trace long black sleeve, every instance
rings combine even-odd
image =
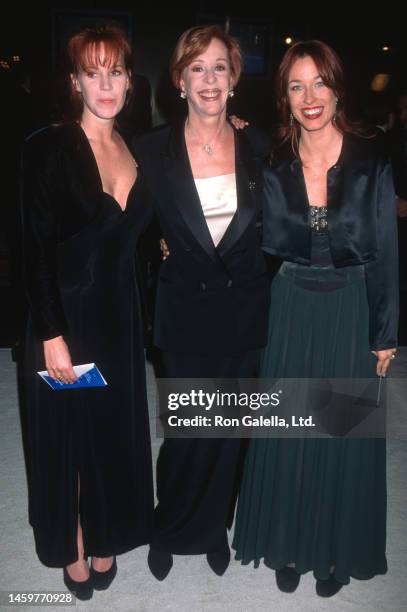
[[[386,163],[381,171],[378,181],[377,200],[377,255],[376,259],[366,264],[366,279],[370,318],[370,345],[372,350],[381,350],[397,347],[397,342],[399,307],[399,292],[397,224],[396,203],[390,163]]]
[[[29,303],[31,318],[37,337],[41,340],[47,340],[63,334],[67,328],[57,281],[57,225],[58,195],[61,189],[61,179],[58,175],[58,156],[42,131],[27,141],[23,149],[22,163],[21,192],[23,232],[23,255],[25,284]]]

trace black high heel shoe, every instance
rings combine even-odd
[[[295,591],[299,584],[301,575],[292,567],[286,566],[280,569],[275,570],[276,582],[278,587],[280,591],[287,593],[291,593]]]
[[[334,578],[332,573],[329,578],[324,580],[316,580],[316,591],[319,596],[327,598],[327,597],[331,597],[341,590],[344,584],[339,582]]]
[[[211,568],[218,576],[222,576],[225,572],[229,565],[230,561],[230,547],[226,544],[220,551],[211,552],[206,554],[208,564]]]
[[[63,577],[64,583],[68,590],[74,594],[76,598],[83,601],[92,599],[93,594],[93,586],[90,575],[86,581],[76,581],[72,579],[67,570],[65,566],[63,569]]]
[[[101,572],[94,569],[91,563],[90,570],[90,578],[94,589],[99,591],[108,589],[115,577],[117,573],[117,565],[116,558],[114,555],[113,560],[111,567],[108,570]]]
[[[173,558],[171,553],[163,551],[159,551],[151,547],[150,547],[147,560],[149,568],[151,572],[157,580],[161,581],[165,579],[172,567],[173,563]]]

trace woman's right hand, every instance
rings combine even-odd
[[[398,216],[402,218],[406,218],[407,216],[407,199],[397,198],[397,208]]]
[[[161,237],[160,242],[160,249],[162,253],[162,258],[164,262],[168,257],[170,254],[170,250],[169,252],[168,246],[165,239]]]
[[[69,350],[62,336],[59,336],[49,340],[43,341],[45,364],[47,370],[50,377],[65,383],[73,383],[78,379],[73,369]]]

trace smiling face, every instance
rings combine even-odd
[[[231,74],[230,62],[226,46],[220,40],[213,38],[205,51],[194,58],[188,66],[183,70],[180,82],[181,89],[186,92],[188,103],[190,113],[194,112],[201,116],[214,116],[219,115],[226,111],[226,105],[229,91],[233,85]]]
[[[94,55],[93,65],[88,65],[80,69],[76,75],[71,75],[73,86],[76,91],[81,94],[83,102],[83,115],[90,114],[102,119],[113,119],[120,111],[123,107],[126,97],[126,93],[129,88],[129,76],[124,66],[124,61],[123,56],[119,56],[116,61],[106,56],[104,48],[102,43],[98,53]]]
[[[288,82],[288,98],[292,114],[302,128],[308,131],[315,131],[323,129],[332,125],[332,120],[335,114],[337,99],[333,91],[325,85],[320,76],[316,65],[313,59],[308,56],[295,60],[289,73]]]

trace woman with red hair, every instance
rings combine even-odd
[[[275,151],[271,166],[265,169],[265,205],[263,219],[263,249],[284,260],[272,286],[268,341],[262,360],[261,376],[276,378],[368,378],[385,375],[397,347],[398,301],[397,244],[395,200],[390,166],[378,137],[369,137],[356,125],[350,122],[345,111],[345,87],[341,61],[329,46],[319,41],[298,42],[286,52],[278,72],[276,93],[281,119],[281,146]],[[386,513],[385,439],[336,438],[252,439],[247,455],[237,514],[234,547],[241,563],[260,562],[276,570],[277,586],[286,593],[296,590],[302,573],[313,570],[318,595],[328,597],[336,593],[350,578],[367,579],[387,571],[385,551]]]
[[[268,140],[255,129],[237,132],[227,120],[227,101],[233,94],[241,73],[242,59],[237,41],[216,25],[190,27],[179,39],[169,64],[172,80],[186,106],[187,115],[184,121],[143,136],[135,145],[135,150],[152,197],[162,233],[171,252],[160,268],[157,293],[154,343],[159,347],[163,374],[167,378],[219,378],[254,377],[258,375],[260,348],[265,345],[269,292],[269,280],[257,230],[261,209],[261,161],[269,150]],[[156,578],[163,581],[173,566],[173,555],[206,554],[209,566],[218,575],[222,575],[229,565],[230,555],[227,533],[233,518],[240,464],[245,447],[241,440],[228,438],[166,438],[161,447],[157,464],[157,506],[154,513],[154,527],[148,559],[149,567]]]
[[[116,574],[116,556],[149,541],[153,502],[151,457],[145,379],[143,340],[138,291],[135,279],[134,261],[137,239],[150,217],[147,195],[135,161],[116,127],[115,118],[124,105],[132,82],[132,57],[130,44],[123,32],[115,26],[103,26],[84,30],[69,40],[70,73],[66,74],[70,88],[70,119],[37,132],[26,142],[23,153],[23,184],[22,191],[25,273],[29,305],[29,317],[26,342],[27,466],[29,490],[29,515],[40,560],[49,567],[63,567],[65,585],[81,599],[90,599],[94,589],[107,589]],[[100,388],[51,390],[36,373],[45,367],[52,378],[68,384],[77,381],[72,365],[95,362],[108,384]]]

